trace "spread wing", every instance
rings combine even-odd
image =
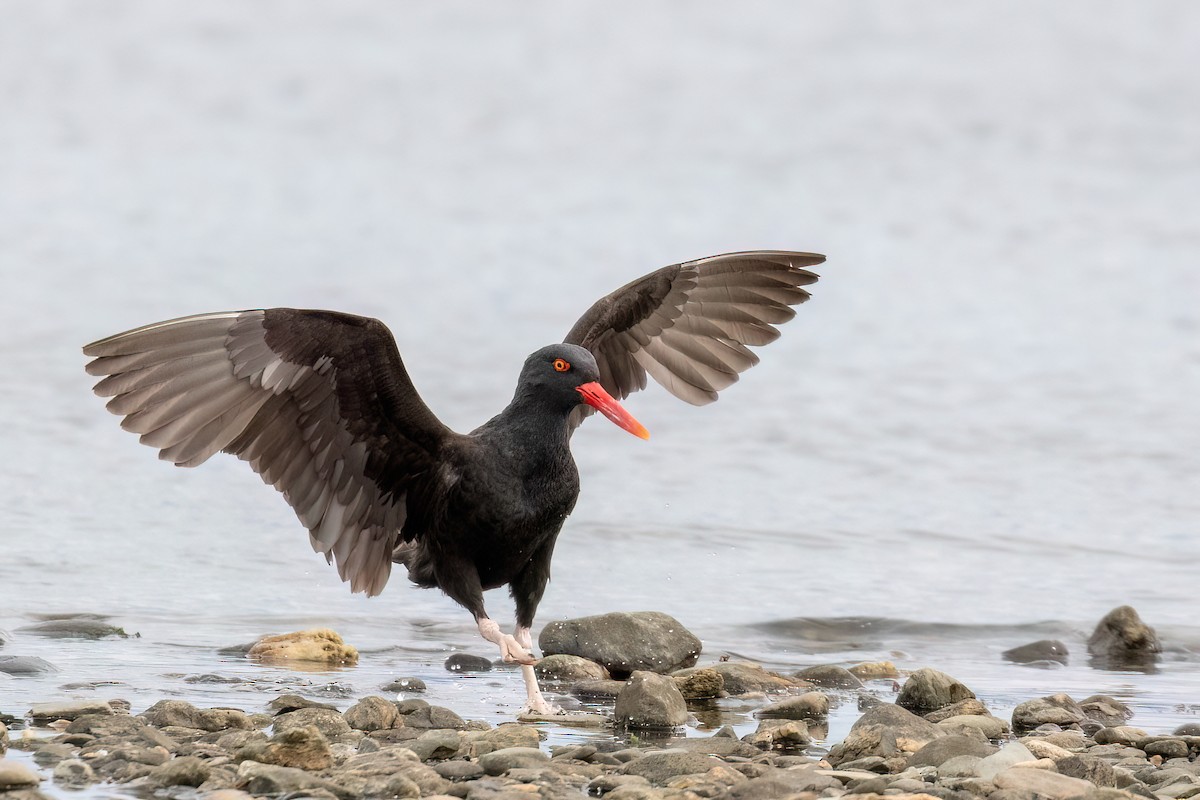
[[[107,409],[123,417],[122,427],[141,435],[140,442],[159,449],[161,458],[182,466],[197,466],[219,451],[234,453],[283,494],[309,532],[313,549],[324,554],[356,593],[379,594],[389,577],[392,551],[402,534],[409,490],[436,473],[440,445],[453,434],[431,412],[414,389],[389,330],[377,320],[333,312],[279,308],[205,314],[153,324],[95,342],[84,347],[89,374],[105,376],[95,387],[97,395],[111,397]]]
[[[754,251],[719,255],[666,267],[632,282],[596,302],[573,327],[564,341],[588,348],[597,360],[604,388],[619,399],[646,387],[648,374],[678,398],[697,406],[709,403],[760,359],[747,347],[767,344],[780,336],[776,326],[795,316],[792,306],[811,297],[803,287],[817,281],[818,275],[804,268],[824,262],[824,256],[808,252]],[[573,413],[576,425],[591,410],[583,405]]]

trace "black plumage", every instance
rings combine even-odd
[[[660,269],[602,298],[580,318],[563,343],[542,348],[526,359],[512,402],[498,415],[467,435],[451,432],[426,406],[412,384],[390,331],[379,321],[336,312],[281,308],[205,314],[149,325],[86,345],[88,373],[105,376],[94,388],[127,428],[178,466],[195,466],[222,450],[243,459],[285,497],[309,532],[312,547],[325,555],[354,590],[377,595],[386,584],[393,562],[404,565],[415,584],[439,588],[474,614],[481,632],[509,660],[532,664],[530,627],[548,580],[555,540],[579,493],[579,478],[569,447],[571,432],[595,408],[638,436],[646,432],[616,401],[645,386],[647,373],[680,399],[699,405],[710,402],[758,359],[747,347],[765,344],[779,336],[774,326],[791,318],[817,276],[806,269],[825,260],[816,254],[758,251],[717,256]],[[484,609],[482,591],[508,584],[518,611],[515,636],[503,635]],[[530,707],[547,709],[527,668]]]

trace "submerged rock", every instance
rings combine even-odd
[[[862,680],[847,669],[836,665],[817,665],[795,672],[793,677],[820,687],[843,689],[856,689],[863,688]]]
[[[784,692],[796,687],[796,682],[783,676],[764,670],[760,665],[749,662],[720,662],[701,668],[690,668],[674,672],[675,677],[688,677],[700,669],[713,670],[721,676],[724,691],[732,695],[736,695],[757,692]]]
[[[129,634],[122,628],[108,624],[103,618],[91,615],[84,615],[77,617],[50,619],[18,628],[20,632],[51,638],[99,639],[109,637],[129,638]]]
[[[396,679],[380,687],[382,691],[395,693],[418,692],[425,692],[427,687],[424,681],[419,678],[410,677]]]
[[[1161,652],[1161,647],[1155,630],[1143,622],[1131,606],[1121,606],[1109,612],[1098,624],[1088,641],[1088,650],[1094,666],[1113,669],[1146,667],[1151,666],[1156,662]]]
[[[863,681],[887,679],[895,679],[899,677],[899,671],[892,661],[879,661],[877,662],[863,662],[849,667],[848,671],[853,675]]]
[[[57,672],[59,668],[39,657],[31,656],[6,655],[0,657],[0,673],[16,676],[24,676],[37,675]]]
[[[625,677],[638,670],[666,673],[695,665],[703,644],[675,618],[659,612],[615,612],[607,614],[553,622],[544,627],[539,637],[539,645],[545,655],[564,654],[579,656],[601,664],[615,677]]]
[[[824,720],[828,717],[829,703],[828,699],[824,694],[814,691],[767,705],[756,712],[757,716],[764,718],[803,720]]]
[[[444,663],[444,667],[447,671],[456,672],[465,672],[470,673],[491,671],[493,667],[492,661],[482,656],[461,652],[451,653]]]
[[[358,652],[354,647],[347,645],[337,633],[328,629],[312,629],[303,631],[264,637],[253,644],[247,653],[248,657],[267,663],[284,666],[294,662],[302,662],[349,666],[358,663]]]
[[[116,714],[115,710],[107,701],[99,700],[87,700],[83,701],[74,701],[35,703],[31,706],[29,713],[35,723],[43,723],[61,719],[66,720],[74,720],[80,717],[97,714]]]
[[[617,697],[614,714],[617,724],[622,727],[645,729],[669,729],[681,726],[687,722],[687,706],[673,678],[646,671],[636,671],[630,678]]]
[[[1005,659],[1012,662],[1021,664],[1052,663],[1067,664],[1069,660],[1069,651],[1065,644],[1057,640],[1040,640],[1003,651],[1001,655]]]

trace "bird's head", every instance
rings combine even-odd
[[[644,440],[649,438],[649,432],[605,390],[599,381],[600,375],[598,366],[590,351],[580,346],[562,343],[541,348],[528,357],[522,370],[518,391],[534,393],[545,401],[552,402],[566,410],[573,408],[582,402],[599,411],[620,427]]]

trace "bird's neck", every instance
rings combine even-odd
[[[526,442],[542,445],[549,448],[567,448],[570,438],[569,415],[574,406],[564,408],[560,405],[547,402],[545,398],[532,393],[518,393],[504,410],[493,420],[503,428],[512,432]]]

